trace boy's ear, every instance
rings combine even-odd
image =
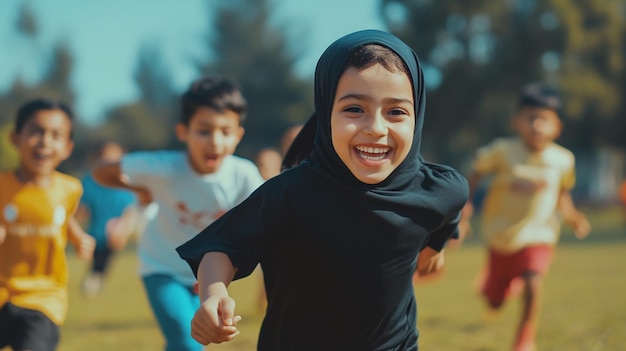
[[[182,123],[177,123],[175,129],[176,135],[179,141],[186,143],[187,141],[187,133],[188,129],[187,125],[186,125]]]
[[[67,147],[65,151],[65,153],[63,157],[63,161],[64,161],[70,157],[73,151],[74,146],[74,142],[71,140],[69,140],[68,143]]]
[[[245,133],[245,131],[244,127],[240,126],[238,131],[239,141],[241,141]]]

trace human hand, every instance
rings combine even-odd
[[[153,198],[151,192],[146,188],[135,188],[134,191],[137,197],[138,203],[142,206],[146,206],[152,202]]]
[[[591,230],[591,226],[589,222],[584,214],[580,212],[576,212],[566,219],[567,222],[573,230],[576,238],[581,239],[587,237]]]
[[[205,300],[195,314],[192,320],[192,337],[202,345],[207,345],[211,343],[220,343],[233,340],[240,332],[235,325],[241,320],[241,316],[234,316],[235,305],[235,301],[228,296],[223,297],[213,296]]]
[[[107,243],[109,247],[113,250],[119,250],[123,248],[126,244],[129,238],[131,233],[124,226],[120,218],[116,217],[108,220],[105,226],[105,230]]]
[[[6,227],[2,225],[0,225],[0,243],[1,245],[4,241],[6,237]]]
[[[96,243],[95,239],[89,235],[81,235],[80,237],[74,244],[75,249],[79,258],[84,260],[88,260],[92,258],[95,249]]]

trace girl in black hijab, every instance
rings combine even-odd
[[[266,182],[245,201],[176,250],[188,262],[198,278],[202,305],[192,321],[192,336],[202,344],[227,342],[239,333],[235,325],[241,317],[234,315],[234,301],[229,297],[227,288],[230,281],[248,276],[260,262],[263,271],[268,303],[258,342],[258,350],[282,351],[287,350],[417,350],[416,305],[411,279],[417,265],[426,270],[431,262],[439,263],[439,253],[448,239],[456,233],[459,212],[467,200],[467,182],[456,170],[423,161],[419,153],[424,115],[425,95],[422,71],[414,51],[393,35],[378,30],[364,30],[344,36],[329,46],[318,62],[315,75],[315,112],[297,137],[285,160],[288,169]]]

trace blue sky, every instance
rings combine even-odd
[[[36,80],[42,72],[41,57],[48,53],[53,43],[62,38],[66,40],[74,56],[75,61],[72,83],[78,98],[75,108],[80,116],[90,123],[97,123],[106,107],[133,100],[137,93],[132,81],[132,74],[140,45],[146,41],[157,42],[166,58],[166,62],[176,85],[181,91],[196,75],[191,59],[204,55],[202,40],[210,25],[206,7],[206,0],[112,0],[100,1],[66,0],[0,0],[0,92],[4,92],[18,75],[28,82]],[[272,20],[277,26],[288,28],[287,36],[302,46],[298,48],[303,55],[296,65],[298,73],[304,76],[311,76],[317,59],[328,45],[337,38],[352,31],[369,28],[385,29],[377,9],[380,0],[318,0],[314,1],[296,0],[274,0],[275,11]],[[25,3],[29,3],[39,24],[39,32],[36,43],[28,42],[15,33],[15,23],[19,8]]]

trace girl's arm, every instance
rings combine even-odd
[[[201,344],[205,345],[230,341],[239,334],[236,324],[241,320],[241,316],[234,316],[235,302],[229,295],[227,289],[237,270],[232,264],[229,257],[221,252],[209,252],[204,255],[198,268],[197,276],[201,305],[192,319],[192,337]]]
[[[580,239],[585,238],[589,233],[592,228],[585,215],[576,209],[570,192],[566,190],[561,190],[558,202],[558,209],[562,215],[566,223],[571,226],[574,231],[575,236]]]

